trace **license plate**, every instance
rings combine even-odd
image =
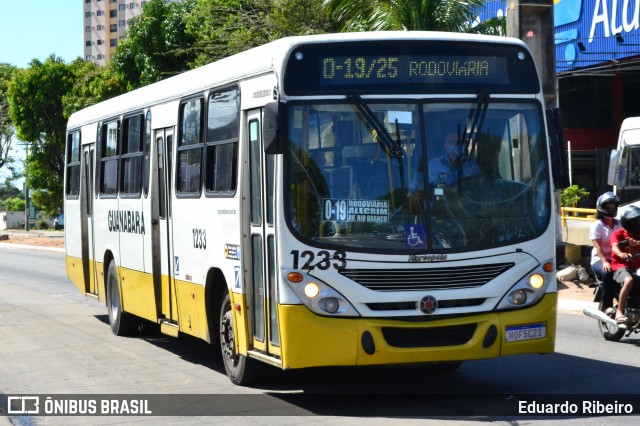
[[[546,323],[540,323],[538,324],[534,324],[514,326],[510,326],[506,327],[505,332],[505,337],[507,342],[521,341],[525,340],[538,339],[546,337]]]

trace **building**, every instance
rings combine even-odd
[[[120,40],[124,38],[127,30],[129,19],[140,14],[147,1],[133,0],[84,0],[84,39],[85,43],[84,54],[84,60],[100,65],[106,65],[113,57],[116,48]]]
[[[616,146],[619,126],[626,117],[640,116],[640,2],[635,0],[519,0],[519,2],[543,7],[553,4],[554,12],[554,46],[548,47],[555,49],[557,88],[557,99],[563,116],[565,140],[570,148],[572,183],[588,190],[592,195],[580,205],[584,207],[593,207],[598,195],[610,189],[606,182],[609,154]],[[489,0],[479,15],[480,21],[494,16],[508,16],[514,2],[510,0]],[[537,37],[533,28],[526,36]]]
[[[592,195],[586,204],[590,207],[594,206],[598,194],[610,189],[606,182],[609,152],[616,147],[619,126],[626,117],[640,116],[640,2],[626,0],[561,0],[555,6],[555,42],[559,98],[564,120],[565,137],[571,144],[571,160],[573,171],[573,183],[589,190]]]

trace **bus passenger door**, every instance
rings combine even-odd
[[[83,270],[85,288],[85,292],[98,296],[97,280],[95,264],[93,220],[93,210],[94,188],[93,184],[94,164],[94,144],[84,146],[82,151],[81,192],[80,200],[81,204],[81,243]]]
[[[250,240],[242,253],[251,253],[250,258],[244,257],[245,261],[250,260],[251,264],[245,266],[245,270],[249,271],[250,279],[245,281],[252,285],[246,291],[250,311],[248,317],[249,325],[252,331],[253,347],[258,350],[269,354],[280,355],[280,347],[277,310],[276,256],[273,201],[274,195],[275,155],[265,155],[263,147],[261,119],[261,109],[248,112],[249,162],[249,206]]]
[[[164,129],[155,130],[154,141],[154,149],[155,153],[152,182],[152,264],[154,288],[158,317],[163,324],[177,325],[177,314],[174,283],[173,234],[172,235],[171,188],[172,164],[173,127]]]

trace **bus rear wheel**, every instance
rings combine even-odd
[[[258,362],[236,352],[235,331],[230,297],[227,293],[222,303],[220,312],[219,329],[219,334],[221,353],[226,373],[231,382],[237,385],[245,386],[256,381],[260,366]]]
[[[121,336],[129,334],[135,327],[135,323],[131,315],[124,312],[123,313],[121,296],[116,264],[113,259],[109,264],[107,275],[106,288],[106,296],[109,321],[112,331],[116,335]]]

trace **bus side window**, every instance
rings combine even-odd
[[[142,183],[142,164],[143,154],[142,143],[143,131],[142,127],[143,123],[143,117],[141,113],[124,119],[124,128],[120,172],[121,170],[120,189],[121,194],[131,197],[139,197],[141,193]]]
[[[67,171],[66,194],[68,198],[76,198],[79,196],[80,180],[80,134],[79,130],[74,132],[70,132],[68,136],[67,147]]]
[[[178,146],[177,173],[176,190],[178,194],[185,195],[192,195],[199,196],[201,187],[201,163],[203,143],[203,98],[197,98],[184,102],[180,107],[180,114]]]
[[[117,120],[103,124],[102,128],[100,156],[100,161],[101,165],[100,170],[100,195],[114,196],[117,195],[118,183],[119,143],[119,136],[120,122]]]
[[[206,194],[235,194],[237,183],[237,173],[240,112],[238,89],[234,87],[230,89],[215,91],[209,94],[207,110],[207,123],[205,145],[205,174],[204,178]]]

